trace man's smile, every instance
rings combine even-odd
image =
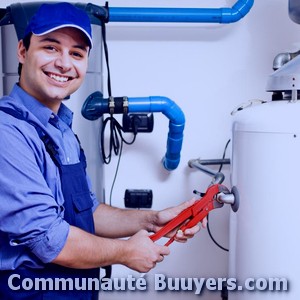
[[[60,75],[53,73],[44,71],[45,74],[52,79],[53,79],[58,82],[66,82],[73,79],[75,77]]]

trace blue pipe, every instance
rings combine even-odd
[[[169,130],[167,142],[167,148],[166,153],[162,161],[164,168],[169,171],[176,169],[180,161],[180,155],[183,139],[183,132],[185,124],[185,115],[176,103],[167,97],[155,96],[151,96],[147,97],[125,98],[128,102],[128,112],[131,113],[154,112],[162,112],[169,120]],[[103,98],[102,92],[96,91],[87,98],[82,107],[82,116],[89,120],[96,120],[104,114],[110,112],[109,105],[109,98]],[[117,113],[123,113],[123,108],[119,111]]]
[[[254,0],[238,0],[233,6],[232,8],[155,8],[121,7],[109,7],[109,22],[174,22],[197,23],[232,23],[238,21],[248,13],[254,4]]]
[[[166,153],[162,161],[164,168],[169,171],[176,169],[179,164],[180,160],[180,154],[182,146],[183,138],[183,132],[185,124],[185,119],[184,114],[177,104],[173,101],[167,97],[155,96],[150,97],[136,98],[128,98],[129,104],[129,112],[160,112],[164,114],[169,120],[169,130],[167,142],[167,148]]]

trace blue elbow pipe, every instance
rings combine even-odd
[[[149,8],[127,7],[109,7],[109,22],[169,22],[202,23],[230,23],[238,21],[246,15],[250,10],[254,3],[254,0],[238,0],[233,6],[232,8]]]
[[[179,164],[180,160],[180,154],[182,146],[183,138],[183,132],[185,124],[185,118],[184,114],[177,104],[173,101],[167,97],[155,96],[150,97],[134,98],[128,98],[129,105],[128,108],[129,112],[160,112],[164,114],[169,120],[169,130],[167,142],[167,148],[166,153],[162,161],[163,165],[165,169],[170,171],[176,169]]]
[[[180,155],[183,139],[183,134],[185,123],[185,115],[176,103],[167,97],[155,96],[149,97],[125,98],[128,103],[128,113],[157,112],[162,112],[169,120],[169,130],[167,142],[167,148],[166,153],[162,161],[163,165],[166,170],[171,171],[178,167],[180,160]],[[82,116],[89,120],[95,120],[99,118],[104,114],[110,112],[109,103],[109,98],[103,98],[102,92],[95,92],[87,98],[82,107]],[[123,110],[116,112],[122,114]]]

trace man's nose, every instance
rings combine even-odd
[[[65,72],[69,70],[72,66],[71,59],[68,53],[63,52],[56,58],[55,62],[55,66],[61,70],[61,71]]]

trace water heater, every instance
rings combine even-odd
[[[273,73],[268,77],[266,90],[272,93],[272,101],[264,101],[249,103],[238,108],[234,114],[232,134],[233,141],[232,160],[232,184],[238,187],[240,195],[240,207],[237,213],[231,215],[230,224],[230,265],[229,275],[237,280],[240,287],[229,293],[229,300],[275,300],[279,299],[292,300],[300,299],[300,287],[299,283],[300,273],[299,239],[300,219],[299,215],[300,209],[299,184],[300,152],[300,51],[292,53],[281,53],[276,56],[273,62]],[[300,5],[298,0],[289,0],[289,16],[295,23],[300,23]],[[251,282],[250,290],[244,287],[246,282]]]
[[[243,285],[245,281],[252,278],[260,284],[264,281],[269,284],[269,278],[285,278],[288,283],[288,291],[284,292],[268,291],[260,291],[264,287],[256,286],[254,281],[250,284],[255,287],[253,291],[235,291],[230,294],[229,300],[256,300],[278,299],[293,300],[300,299],[300,288],[299,284],[300,272],[299,240],[300,218],[299,178],[300,160],[300,102],[282,101],[274,101],[239,111],[234,118],[233,127],[232,176],[232,184],[238,188],[240,195],[240,207],[237,213],[231,215],[230,246],[230,276],[238,279],[239,284]]]

